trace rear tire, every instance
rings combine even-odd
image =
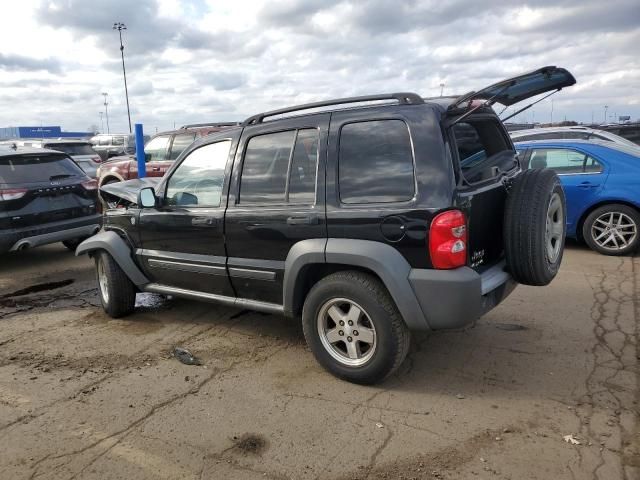
[[[640,244],[640,213],[635,209],[623,204],[609,204],[596,209],[587,216],[582,227],[582,234],[585,241],[592,250],[605,255],[616,256],[624,255],[635,252]]]
[[[101,251],[95,255],[96,271],[99,295],[104,310],[111,318],[119,318],[132,313],[135,307],[136,290],[133,284],[108,252]]]
[[[514,279],[522,284],[537,286],[548,285],[555,277],[562,261],[566,231],[566,202],[564,193],[558,177],[551,169],[534,169],[522,172],[515,180],[507,197],[504,221],[504,245],[507,264]]]
[[[389,293],[381,282],[375,276],[355,271],[345,271],[332,274],[319,281],[310,291],[305,300],[302,317],[304,336],[317,361],[328,371],[339,378],[358,384],[370,384],[381,382],[396,370],[406,357],[410,342],[410,333]]]

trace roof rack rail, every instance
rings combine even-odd
[[[396,100],[401,104],[423,104],[424,102],[421,96],[417,94],[408,92],[402,92],[398,93],[384,94],[351,97],[311,103],[283,108],[254,115],[245,120],[242,124],[244,126],[255,124],[262,123],[266,117],[289,113],[297,111],[329,106],[354,103],[385,100]]]
[[[218,122],[216,123],[209,123],[187,124],[180,127],[180,129],[185,129],[203,127],[226,127],[237,126],[241,124],[238,122]]]

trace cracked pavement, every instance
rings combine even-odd
[[[136,314],[120,321],[108,318],[98,305],[92,262],[86,257],[77,258],[57,244],[0,258],[0,478],[25,479],[220,479],[554,479],[631,480],[640,478],[637,321],[639,317],[640,259],[603,257],[578,245],[568,245],[560,275],[548,288],[519,287],[507,301],[467,330],[414,336],[409,356],[397,374],[379,387],[356,386],[335,379],[320,368],[305,345],[299,322],[281,317],[147,294],[139,296]],[[174,346],[186,347],[203,361],[204,366],[186,366],[169,355]],[[569,434],[580,442],[576,446],[562,439]]]

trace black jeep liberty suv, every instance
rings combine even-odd
[[[119,318],[134,311],[136,291],[154,292],[301,318],[305,337],[318,362],[336,376],[357,383],[377,383],[392,373],[408,354],[410,331],[464,327],[503,301],[517,284],[546,285],[555,277],[563,256],[565,226],[565,197],[557,177],[551,170],[522,170],[510,138],[491,104],[509,106],[521,100],[575,84],[575,78],[563,68],[545,67],[460,97],[427,99],[412,93],[367,96],[307,104],[255,115],[238,126],[207,136],[188,147],[160,180],[129,181],[138,194],[128,207],[105,211],[103,230],[77,247],[77,254],[88,253],[95,258],[101,301],[108,315]]]

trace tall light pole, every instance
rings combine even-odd
[[[553,125],[553,116],[554,102],[552,98],[551,100],[551,114],[550,123],[552,127]]]
[[[125,91],[126,100],[128,117],[129,129],[130,133],[132,133],[132,128],[131,123],[129,103],[127,83],[126,76],[125,64],[124,59],[124,48],[122,40],[122,31],[127,29],[126,25],[120,22],[113,23],[113,30],[117,30],[119,32],[120,46],[121,55],[122,61],[123,72]]]
[[[108,116],[108,100],[107,102],[108,93],[106,92],[102,92],[102,94],[104,97],[104,102],[103,104],[105,108],[105,113],[107,128],[107,133],[110,133],[109,121]]]
[[[101,132],[104,133],[104,128],[103,113],[105,112],[100,111],[99,113],[101,124]]]
[[[602,123],[606,124],[607,122],[607,115],[608,105],[605,105],[604,108],[604,122]]]
[[[441,98],[443,96],[443,92],[445,85],[445,83],[440,83],[441,90],[440,95]]]

